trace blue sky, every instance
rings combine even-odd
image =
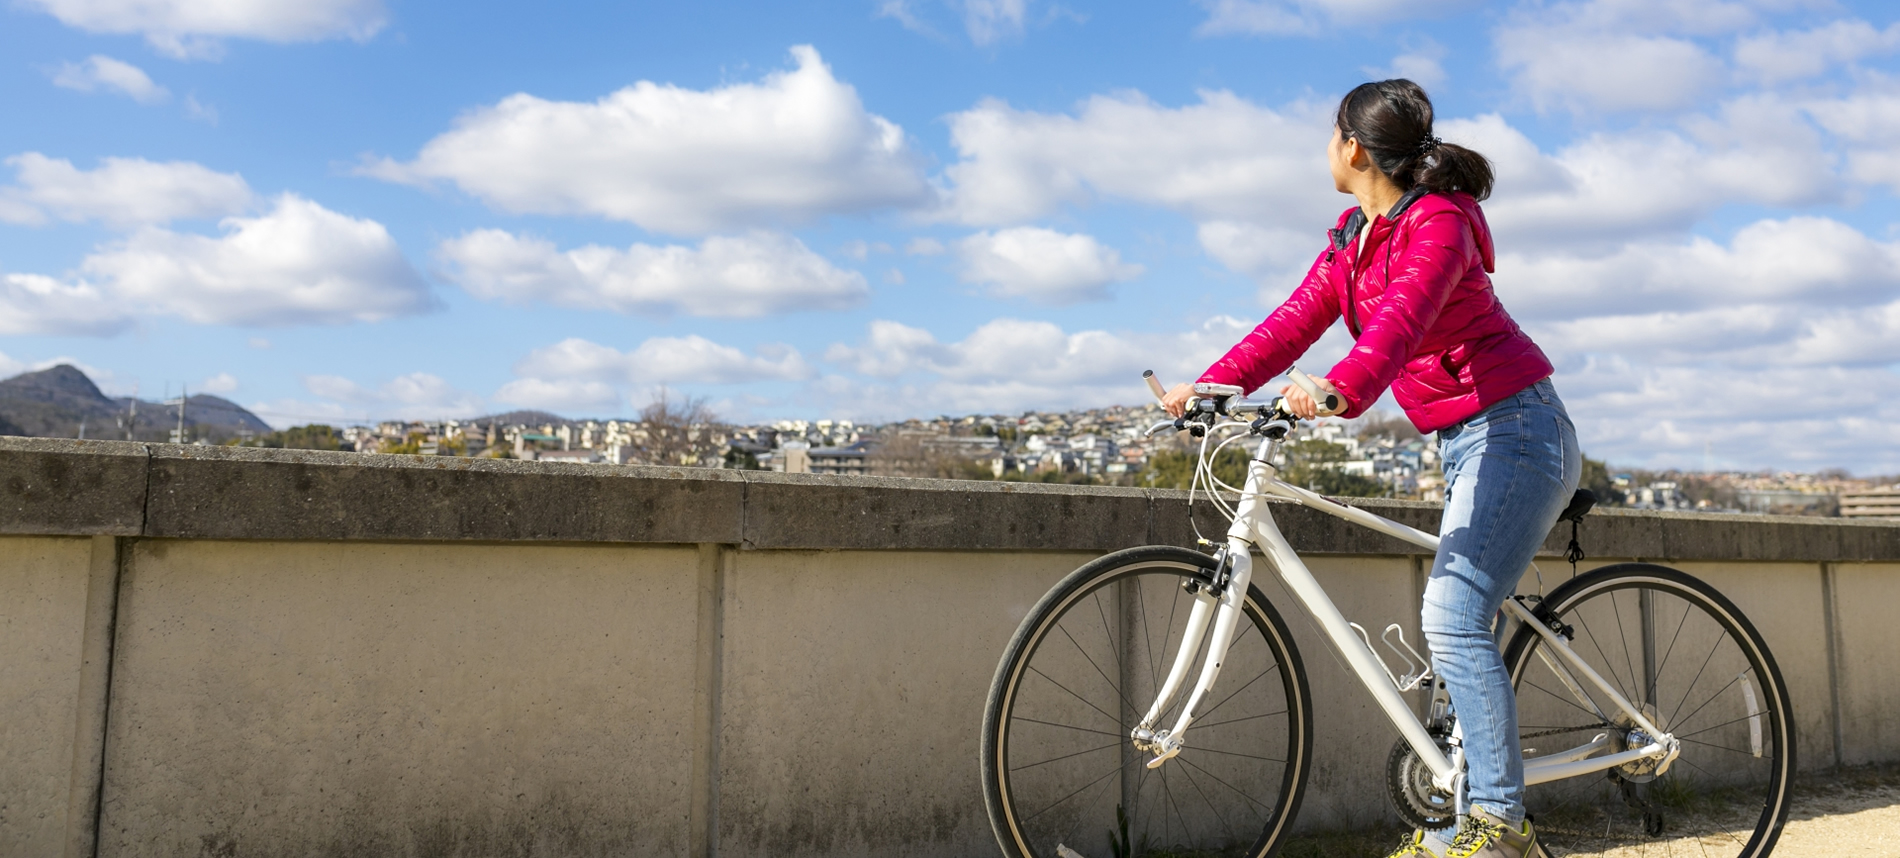
[[[1434,94],[1441,135],[1485,151],[1501,176],[1488,212],[1499,242],[1498,294],[1552,357],[1587,453],[1621,464],[1900,471],[1900,207],[1900,27],[1889,4],[1751,0],[1603,0],[1485,3],[1456,0],[1224,0],[1103,4],[992,0],[650,4],[417,3],[397,1],[9,0],[0,24],[0,374],[72,360],[112,391],[158,395],[183,383],[242,402],[276,424],[471,415],[521,406],[596,417],[634,413],[661,385],[708,397],[728,418],[888,418],[1141,402],[1140,369],[1186,380],[1291,291],[1349,198],[1333,193],[1322,158],[1333,104],[1360,80],[1409,75]],[[1336,329],[1301,365],[1323,371],[1347,346]]]

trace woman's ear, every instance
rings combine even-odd
[[[1354,137],[1348,137],[1344,142],[1347,163],[1355,169],[1363,171],[1372,165],[1369,154],[1362,144]]]

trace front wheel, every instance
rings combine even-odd
[[[1179,547],[1151,546],[1117,552],[1088,563],[1065,578],[1030,611],[1005,650],[988,697],[981,734],[981,774],[989,816],[1004,853],[1011,858],[1056,858],[1166,854],[1229,858],[1263,858],[1274,853],[1289,832],[1307,776],[1312,746],[1310,695],[1297,651],[1282,619],[1257,589],[1250,587],[1221,675],[1187,734],[1181,754],[1151,771],[1129,734],[1149,706],[1179,649],[1193,598],[1183,585],[1210,581],[1214,558]],[[1171,726],[1191,689],[1183,688],[1158,724]]]
[[[1660,775],[1653,760],[1530,787],[1525,801],[1546,852],[1554,858],[1608,855],[1713,858],[1763,858],[1770,853],[1787,817],[1795,748],[1789,698],[1780,671],[1759,634],[1732,603],[1707,584],[1682,572],[1653,564],[1632,563],[1606,567],[1578,577],[1551,591],[1537,611],[1562,629],[1570,648],[1655,724],[1681,741],[1680,756]],[[1603,734],[1618,752],[1643,738],[1600,689],[1589,689],[1562,663],[1535,628],[1519,628],[1504,656],[1516,686],[1521,742],[1526,760],[1578,747]]]

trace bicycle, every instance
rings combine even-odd
[[[1276,463],[1299,421],[1279,399],[1247,403],[1238,387],[1198,384],[1184,417],[1155,424],[1147,434],[1184,429],[1201,441],[1189,502],[1205,493],[1231,522],[1224,543],[1201,542],[1209,551],[1160,544],[1117,551],[1081,566],[1050,590],[1025,617],[1002,656],[987,700],[981,738],[981,773],[988,812],[1003,853],[1011,858],[1267,858],[1288,841],[1311,767],[1314,716],[1305,667],[1286,622],[1251,580],[1258,551],[1400,735],[1386,765],[1386,789],[1401,820],[1429,830],[1452,826],[1463,776],[1462,732],[1444,687],[1395,622],[1380,637],[1405,670],[1393,673],[1362,627],[1344,617],[1274,524],[1268,499],[1310,507],[1435,552],[1439,538],[1280,480]],[[1545,594],[1519,594],[1505,601],[1499,625],[1511,635],[1503,653],[1517,693],[1530,813],[1547,856],[1769,856],[1787,817],[1795,750],[1789,694],[1767,645],[1733,603],[1703,581],[1655,563],[1623,563],[1576,575]],[[1222,449],[1240,440],[1258,441],[1241,488],[1221,482],[1210,467]],[[1294,369],[1289,374],[1320,402],[1337,407]],[[1425,717],[1415,715],[1406,693],[1426,692]],[[1588,508],[1581,494],[1565,517],[1577,522]],[[1221,675],[1244,677],[1212,695]],[[1144,375],[1157,398],[1163,391],[1151,372]]]

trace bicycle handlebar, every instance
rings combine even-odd
[[[1318,406],[1318,416],[1334,416],[1343,410],[1342,397],[1335,393],[1323,392],[1312,378],[1296,367],[1289,367],[1288,375],[1293,382],[1311,397]]]

